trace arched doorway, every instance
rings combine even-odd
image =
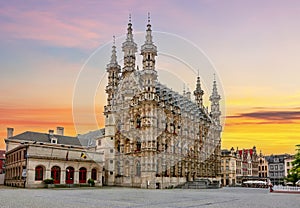
[[[60,184],[60,181],[61,171],[60,167],[56,166],[53,166],[51,169],[51,178],[55,179],[54,180],[54,184]]]
[[[74,182],[74,168],[72,167],[67,167],[66,170],[66,184],[73,184]]]
[[[38,181],[42,181],[43,179],[44,174],[44,170],[43,166],[37,166],[35,169],[35,180]]]
[[[86,181],[87,169],[83,167],[82,166],[79,170],[79,183],[86,183]]]

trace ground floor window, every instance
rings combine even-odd
[[[83,167],[79,169],[79,183],[86,183],[86,181],[87,169]]]
[[[53,178],[54,182],[54,184],[59,184],[60,182],[61,171],[60,167],[56,166],[53,166],[51,169],[51,178]]]
[[[72,167],[67,167],[66,170],[66,184],[73,184],[74,182],[74,168]]]
[[[35,180],[38,181],[42,181],[43,179],[43,167],[41,166],[37,166],[35,169]]]

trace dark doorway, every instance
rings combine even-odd
[[[74,182],[74,168],[72,167],[67,167],[66,170],[66,184],[73,184]]]

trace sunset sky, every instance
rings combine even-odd
[[[251,148],[255,145],[263,154],[295,153],[295,145],[300,143],[300,1],[258,0],[209,0],[181,1],[177,0],[151,1],[128,0],[124,1],[89,1],[77,0],[55,1],[12,0],[0,1],[0,149],[5,149],[6,127],[15,128],[14,135],[28,130],[46,132],[59,126],[64,126],[66,135],[75,135],[103,127],[102,111],[106,101],[104,93],[105,80],[105,68],[110,58],[112,35],[116,36],[118,58],[122,61],[122,53],[119,47],[124,40],[128,21],[128,15],[131,14],[135,37],[139,51],[143,40],[147,22],[147,13],[151,12],[151,21],[155,42],[161,55],[157,62],[157,69],[162,78],[162,82],[175,89],[183,89],[183,84],[178,85],[177,79],[183,81],[190,90],[194,90],[198,70],[205,89],[206,104],[212,85],[213,73],[217,73],[217,80],[223,100],[223,116],[225,123],[222,135],[222,148]],[[199,50],[203,52],[202,57],[197,60]],[[192,70],[188,72],[188,64]]]

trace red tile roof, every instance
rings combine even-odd
[[[244,152],[244,154],[248,154],[249,151],[250,153],[251,158],[252,157],[253,151],[253,149],[246,149],[242,150],[239,150],[238,153],[241,157],[243,150]]]

